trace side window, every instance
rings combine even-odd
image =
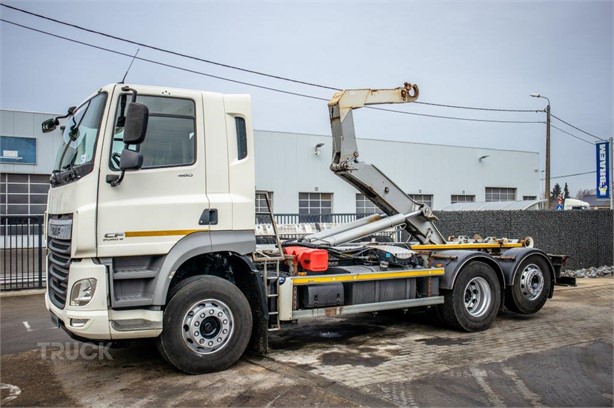
[[[137,102],[144,104],[149,108],[149,121],[145,141],[138,147],[143,155],[143,169],[190,165],[194,163],[196,158],[195,105],[192,100],[176,98],[138,95]],[[119,169],[119,157],[123,148],[123,128],[125,121],[124,116],[130,95],[122,95],[118,104],[115,129],[110,167],[115,170]]]
[[[239,161],[247,157],[247,140],[245,119],[241,117],[236,117],[235,120],[237,139],[237,155]]]

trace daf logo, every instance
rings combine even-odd
[[[59,236],[61,232],[61,227],[56,225],[50,225],[49,229],[50,231],[50,235],[55,236]]]

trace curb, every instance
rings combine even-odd
[[[25,296],[36,295],[44,294],[46,290],[45,288],[41,289],[32,289],[24,290],[4,291],[0,292],[0,298]]]

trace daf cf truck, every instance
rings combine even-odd
[[[532,240],[444,238],[435,225],[431,208],[412,199],[374,165],[360,162],[353,122],[353,110],[370,105],[414,102],[418,97],[418,86],[408,83],[396,89],[361,89],[336,92],[328,104],[333,141],[331,170],[373,201],[384,212],[326,229],[316,224],[312,232],[293,239],[281,240],[273,217],[268,210],[269,222],[256,228],[254,146],[250,96],[124,84],[105,85],[64,116],[44,121],[43,131],[51,131],[64,122],[63,139],[53,171],[45,221],[48,251],[46,304],[53,321],[76,339],[95,342],[153,338],[166,361],[188,374],[223,370],[238,360],[249,345],[258,352],[266,353],[269,333],[305,318],[338,316],[395,309],[432,308],[451,328],[469,332],[486,330],[504,307],[521,314],[537,313],[553,293],[563,259],[534,248]],[[365,237],[391,228],[404,231],[409,238],[400,242],[360,241]],[[269,244],[258,245],[256,231],[270,231]]]

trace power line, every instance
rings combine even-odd
[[[571,174],[552,177],[550,178],[553,179],[557,179],[569,177],[584,175],[597,173],[596,172],[596,170],[594,170],[592,171],[584,172]],[[541,178],[540,181],[542,181],[545,179]]]
[[[568,132],[559,128],[556,126],[551,124],[550,126],[553,128],[558,130],[568,135],[586,143],[594,146],[594,143],[579,137]]]
[[[598,140],[606,140],[596,136],[577,127],[561,119],[553,114],[551,114],[551,116],[558,120],[575,129],[592,137]]]
[[[70,23],[5,4],[0,4],[2,6],[10,9],[46,20],[101,36],[162,52],[226,68],[275,79],[330,90],[341,91],[342,89],[326,85],[319,84],[276,75],[223,63],[186,54],[138,42],[117,36]],[[516,109],[507,109],[476,107],[465,106],[433,103],[418,101],[414,103],[425,105],[459,109],[499,112],[521,112],[536,113],[544,110]],[[492,121],[500,123],[517,123],[513,121],[509,122],[503,121]],[[538,122],[519,122],[522,123],[540,123]],[[434,114],[433,117],[439,117]],[[440,117],[444,119],[449,117]]]
[[[216,79],[257,88],[305,98],[323,101],[328,101],[328,99],[302,93],[294,92],[283,89],[265,86],[257,84],[219,76],[174,65],[154,60],[141,57],[134,57],[133,55],[88,43],[38,29],[4,19],[0,19],[0,21],[43,34],[100,50],[154,64],[188,72]],[[546,123],[542,121],[515,121],[467,118],[426,114],[410,112],[386,108],[370,107],[366,107],[371,109],[401,114],[453,120],[478,122],[499,123],[530,124]]]
[[[434,118],[449,119],[465,121],[479,122],[500,123],[528,124],[545,124],[545,121],[523,121],[501,120],[484,119],[470,118],[465,118],[455,117],[436,115],[417,113],[397,110],[388,108],[368,107],[369,108],[382,111],[398,113],[410,115],[430,117]]]
[[[474,110],[486,111],[503,112],[522,112],[537,113],[545,111],[543,110],[519,109],[508,109],[492,108],[474,107],[455,105],[444,104],[416,101],[415,103],[419,104],[426,105],[441,107],[461,109]]]
[[[135,45],[170,54],[226,68],[240,71],[271,78],[300,84],[315,87],[331,90],[339,91],[340,89],[328,86],[294,79],[276,75],[269,74],[262,72],[245,68],[239,67],[210,60],[150,45],[130,40],[117,36],[94,30],[81,26],[56,19],[29,11],[5,4],[0,4],[1,6],[23,13],[60,24],[105,37]]]
[[[328,101],[328,99],[300,93],[293,92],[277,88],[269,87],[247,82],[231,79],[194,70],[145,58],[136,56],[126,53],[95,45],[56,34],[37,29],[0,18],[0,21],[26,29],[57,38],[107,52],[128,57],[158,65],[176,69],[221,80],[227,81],[239,84],[282,93],[307,98]]]

